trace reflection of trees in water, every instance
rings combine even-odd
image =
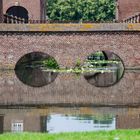
[[[119,81],[122,77],[124,69],[124,68],[123,64],[121,60],[116,54],[104,51],[100,51],[98,52],[97,52],[88,57],[86,61],[88,61],[88,66],[85,61],[85,63],[87,66],[98,70],[99,69],[103,71],[101,72],[89,73],[85,74],[85,78],[89,83],[94,85],[97,86],[105,87],[106,86],[110,86],[114,84]],[[105,68],[106,69],[110,70],[110,72],[104,72]]]
[[[114,116],[110,114],[98,115],[94,115],[94,116],[89,114],[81,115],[74,115],[64,114],[60,116],[65,117],[69,120],[70,119],[76,120],[80,120],[85,121],[83,120],[87,121],[90,120],[88,121],[93,121],[94,124],[100,124],[98,123],[103,124],[112,124],[113,121],[115,116]],[[51,119],[51,115],[48,115],[47,118],[47,122],[49,123]]]
[[[95,124],[96,123],[99,122],[103,124],[111,124],[113,121],[114,116],[109,114],[107,114],[105,115],[100,116],[98,115],[94,116],[90,115],[82,115],[76,116],[77,120],[93,120]]]

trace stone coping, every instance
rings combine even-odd
[[[140,31],[140,23],[107,23],[74,23],[70,23],[64,24],[60,23],[46,24],[2,24],[4,23],[0,24],[0,32],[82,32],[100,31]]]

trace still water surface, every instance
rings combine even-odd
[[[57,115],[52,115],[48,116],[51,118],[47,121],[47,129],[49,133],[67,132],[77,132],[92,131],[107,130],[115,130],[116,128],[116,121],[114,117],[105,116],[101,116],[104,118],[100,119],[96,117],[91,115],[85,115],[81,116],[69,115],[55,114]]]
[[[140,108],[133,108],[127,107],[123,108],[119,107],[69,107],[59,107],[31,108],[25,108],[21,107],[23,108],[5,109],[0,109],[0,131],[1,133],[10,132],[33,132],[52,133],[73,132],[80,132],[101,131],[107,131],[119,129],[140,129]]]
[[[16,76],[14,71],[1,71],[0,74],[0,129],[0,133],[11,132],[35,132],[50,133],[91,131],[95,131],[104,130],[106,131],[118,129],[140,129],[140,72],[126,72],[122,80],[117,84],[111,87],[105,88],[99,88],[92,85],[88,83],[85,79],[83,75],[65,74],[59,74],[55,80],[51,83],[43,87],[37,88],[31,87],[21,82]]]

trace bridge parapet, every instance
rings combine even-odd
[[[0,32],[70,32],[68,31],[78,32],[85,31],[83,32],[94,31],[140,31],[140,24],[138,23],[105,23],[72,23],[66,24],[58,23],[55,23],[51,24],[0,24]]]

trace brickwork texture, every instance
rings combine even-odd
[[[25,8],[28,12],[29,19],[36,20],[40,20],[45,19],[45,9],[44,0],[18,0],[18,6],[21,6]],[[7,10],[11,7],[16,5],[16,1],[14,0],[3,0],[3,13],[5,14]]]
[[[140,41],[140,33],[138,32],[92,32],[84,33],[86,32],[76,33],[69,32],[65,33],[66,32],[62,33],[9,33],[1,33],[0,36],[0,63],[1,67],[6,68],[10,67],[14,68],[18,60],[24,55],[31,52],[43,52],[48,54],[54,57],[57,61],[60,66],[69,67],[74,67],[78,59],[82,62],[81,63],[85,60],[87,56],[96,51],[105,50],[113,52],[120,56],[126,67],[132,67],[139,66],[140,64],[140,53],[139,55],[140,49],[139,43]]]
[[[120,21],[130,16],[135,15],[135,14],[140,12],[140,6],[139,2],[140,2],[139,0],[118,0],[118,13],[119,21]]]

